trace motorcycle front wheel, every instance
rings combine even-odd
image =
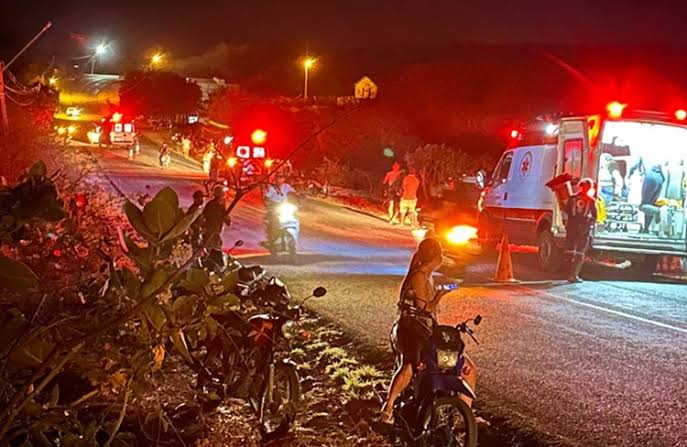
[[[286,424],[290,424],[294,419],[300,399],[300,385],[298,376],[294,366],[286,364],[274,364],[274,378],[271,390],[269,384],[269,378],[266,377],[264,390],[261,397],[261,406],[260,410],[261,421],[267,433],[269,433]]]
[[[469,447],[476,447],[477,443],[477,424],[473,413],[470,407],[458,397],[444,397],[435,399],[430,412],[428,410],[424,443],[425,446]]]

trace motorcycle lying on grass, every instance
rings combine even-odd
[[[228,264],[237,278],[235,293],[241,300],[241,309],[216,318],[219,328],[213,340],[198,346],[192,367],[197,373],[197,387],[219,404],[224,397],[237,397],[248,401],[258,417],[263,434],[263,440],[278,437],[288,432],[295,417],[300,397],[300,383],[296,363],[289,358],[290,341],[300,333],[298,322],[302,315],[303,304],[309,299],[323,297],[327,292],[325,288],[319,287],[297,305],[290,305],[291,297],[285,285],[277,277],[268,277],[261,266],[245,267],[234,261]],[[251,315],[253,309],[261,309],[267,311]]]
[[[394,422],[390,435],[402,445],[427,447],[431,446],[472,447],[477,446],[477,424],[471,408],[466,402],[475,399],[476,395],[461,375],[465,363],[464,344],[460,334],[467,334],[478,344],[472,329],[469,325],[470,321],[477,327],[483,318],[478,314],[474,319],[469,319],[455,326],[436,325],[421,354],[421,362],[410,384],[398,398],[393,409]],[[393,351],[397,353],[395,339],[396,327],[393,328],[391,342]],[[400,359],[397,354],[396,358],[397,366]]]

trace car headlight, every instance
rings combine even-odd
[[[278,211],[279,218],[281,222],[287,222],[295,220],[295,214],[298,209],[296,205],[289,203],[284,203],[279,206]]]
[[[291,339],[295,338],[298,334],[298,328],[299,330],[298,324],[294,321],[291,320],[284,323],[281,328],[282,335],[287,339]]]
[[[468,243],[471,239],[475,239],[477,236],[477,228],[467,225],[461,225],[453,227],[447,234],[446,238],[449,243],[453,245],[462,245]]]
[[[437,364],[440,369],[450,369],[454,368],[457,364],[459,355],[459,351],[453,351],[437,350]]]

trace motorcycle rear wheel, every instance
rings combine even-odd
[[[477,443],[477,424],[473,413],[470,407],[458,397],[444,397],[435,399],[431,409],[426,416],[429,420],[427,426],[428,432],[423,440],[425,446],[470,447],[476,447]]]

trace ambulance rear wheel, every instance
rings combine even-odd
[[[554,237],[550,230],[546,229],[539,234],[538,241],[538,262],[541,269],[550,272],[558,272],[561,270],[563,262],[563,251],[557,245]]]

